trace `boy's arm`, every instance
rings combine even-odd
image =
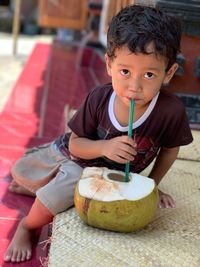
[[[85,138],[80,137],[75,134],[72,131],[69,142],[69,150],[71,154],[77,157],[84,159],[92,159],[97,158],[103,156],[102,154],[102,150],[103,144],[105,141],[106,140],[98,140],[96,141]]]
[[[179,151],[179,147],[174,147],[176,148],[161,148],[161,149],[157,157],[154,165],[149,175],[149,177],[153,178],[155,181],[157,185],[158,185],[164,176],[170,168],[176,159]],[[175,206],[175,202],[173,198],[169,195],[165,193],[160,190],[158,190],[159,194],[159,207],[162,208],[174,208]]]
[[[109,140],[91,140],[87,138],[77,136],[76,134],[72,132],[69,142],[69,150],[71,154],[77,157],[88,160],[100,157],[104,157],[104,156],[116,162],[121,163],[125,163],[134,159],[134,155],[136,155],[135,146],[133,139],[127,136],[121,136],[113,138]]]

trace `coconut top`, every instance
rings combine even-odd
[[[114,176],[114,174],[119,175],[126,176],[123,172],[112,170],[106,168],[88,167],[84,169],[78,184],[78,190],[80,195],[87,198],[92,199],[99,201],[108,201],[125,200],[129,200],[134,201],[139,200],[151,194],[155,187],[155,182],[153,179],[134,173],[129,173],[129,182],[127,182],[112,180],[108,177]]]

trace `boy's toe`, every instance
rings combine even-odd
[[[5,255],[4,257],[4,261],[8,262],[11,261],[12,255],[12,251],[10,251],[8,250]]]
[[[11,262],[16,262],[17,258],[17,253],[18,255],[17,251],[13,251],[11,259]]]
[[[26,251],[22,251],[21,256],[21,261],[25,261],[26,259]]]
[[[30,250],[28,250],[26,254],[26,260],[30,260],[32,255],[32,251]]]
[[[16,255],[16,257],[15,261],[17,262],[21,262],[22,256],[22,252],[20,251],[18,251]]]

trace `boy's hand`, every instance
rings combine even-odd
[[[158,190],[159,196],[159,208],[175,208],[175,202],[173,198],[169,195],[165,193],[160,190]]]
[[[102,147],[103,155],[112,160],[118,163],[120,163],[124,164],[130,161],[134,160],[134,157],[137,153],[135,149],[136,145],[133,139],[127,136],[120,136],[106,141]]]

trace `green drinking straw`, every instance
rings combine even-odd
[[[132,126],[133,122],[134,110],[134,101],[132,98],[130,101],[129,117],[128,133],[128,136],[131,137],[132,137]],[[129,174],[130,162],[128,162],[126,163],[125,172],[125,182],[128,182],[129,180]]]

